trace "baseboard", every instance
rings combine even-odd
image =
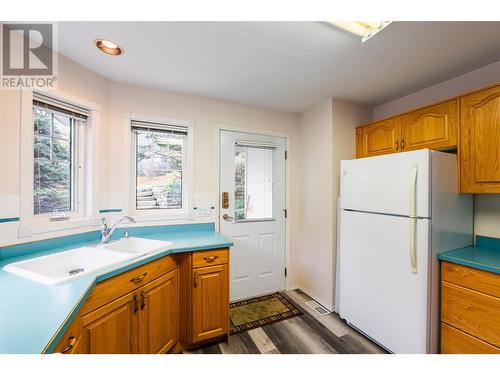
[[[318,303],[320,304],[326,309],[331,312],[335,312],[335,306],[332,306],[328,304],[321,300],[317,295],[306,288],[302,285],[298,284],[294,284],[292,289],[292,286],[291,288],[287,290],[299,289],[308,295]]]

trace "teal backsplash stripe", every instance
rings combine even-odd
[[[9,218],[0,218],[0,223],[12,222],[16,222],[20,220],[20,218],[18,217],[13,217]]]
[[[120,212],[123,210],[121,209],[118,208],[114,209],[103,209],[99,210],[99,213],[107,213]]]

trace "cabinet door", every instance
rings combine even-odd
[[[460,191],[468,193],[500,193],[500,85],[462,97],[460,105]]]
[[[199,268],[192,271],[193,292],[192,297],[192,342],[198,342],[228,333],[229,290],[228,285],[228,265],[223,265]]]
[[[179,324],[178,320],[179,304],[179,279],[178,270],[176,269],[150,283],[139,291],[140,305],[140,313],[138,322],[139,326],[138,330],[139,336],[139,353],[165,353],[177,343],[179,334]]]
[[[398,117],[377,122],[373,124],[363,127],[362,152],[362,156],[365,157],[386,154],[397,152],[399,151],[399,145],[401,133],[400,118]]]
[[[449,101],[408,113],[401,117],[402,130],[401,151],[407,151],[427,148],[434,149],[439,149],[455,147],[457,143],[458,105],[458,100],[454,99]]]
[[[356,128],[356,134],[355,132],[356,142],[356,158],[360,158],[363,157],[363,128]]]
[[[131,293],[111,302],[92,312],[83,316],[83,328],[82,337],[83,341],[87,347],[84,351],[91,354],[127,354],[136,352],[136,316],[139,311],[139,301],[136,293]]]

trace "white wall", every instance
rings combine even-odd
[[[301,114],[299,121],[299,146],[301,150],[300,171],[300,179],[301,183],[299,211],[299,249],[297,255],[297,259],[299,266],[299,287],[327,308],[331,308],[333,304],[333,228],[334,224],[333,215],[333,174],[333,125],[332,100],[328,99],[312,108]]]
[[[354,104],[337,99],[329,99],[302,113],[299,120],[300,174],[299,235],[299,245],[297,256],[299,267],[299,286],[312,297],[329,309],[333,309],[335,298],[337,215],[337,198],[339,194],[339,182],[340,160],[355,158],[355,127],[362,123],[371,121],[371,109],[360,107]]]
[[[500,82],[500,61],[494,63],[419,91],[406,96],[378,106],[373,109],[374,120],[377,120],[419,107],[444,99]],[[474,227],[475,235],[482,235],[496,237],[500,237],[500,195],[496,194],[475,195],[474,220]]]

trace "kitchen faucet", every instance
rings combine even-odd
[[[106,218],[102,218],[101,233],[101,244],[105,244],[108,243],[111,237],[117,226],[118,225],[122,223],[136,223],[136,221],[130,216],[124,216],[121,218],[116,222],[115,222],[111,228],[108,228],[106,220]],[[128,228],[129,227],[125,226],[125,238],[128,238]]]

